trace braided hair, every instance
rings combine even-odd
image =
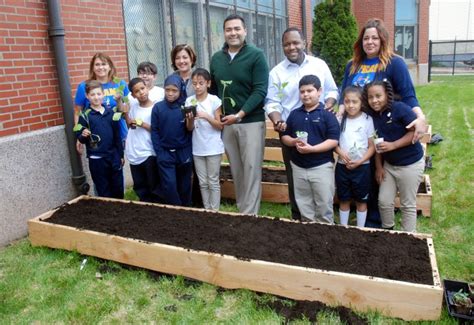
[[[363,94],[364,102],[367,107],[371,107],[370,106],[368,102],[368,91],[371,87],[376,86],[382,86],[384,89],[386,93],[387,97],[387,103],[385,109],[390,110],[395,99],[395,96],[392,85],[388,79],[384,78],[383,80],[375,80],[365,86]]]

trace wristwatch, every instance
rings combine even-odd
[[[240,123],[242,120],[242,119],[238,114],[234,114],[234,116],[236,119],[236,123]]]

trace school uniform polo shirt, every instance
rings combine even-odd
[[[338,122],[334,114],[324,109],[324,104],[320,103],[318,107],[309,112],[306,111],[303,106],[292,111],[288,117],[287,122],[287,128],[284,134],[296,138],[296,131],[304,131],[308,133],[308,144],[313,145],[319,144],[329,139],[338,141],[340,134],[340,130]],[[332,149],[326,152],[316,153],[302,154],[297,151],[295,146],[291,148],[290,158],[293,163],[302,168],[310,168],[319,166],[329,162],[334,162],[333,153]]]
[[[391,108],[379,113],[373,112],[374,127],[379,137],[383,137],[384,141],[391,142],[395,141],[403,137],[408,132],[406,126],[416,119],[416,115],[409,106],[402,102],[394,101]],[[423,150],[420,142],[415,143],[389,152],[382,153],[382,157],[389,163],[396,166],[406,166],[416,162],[423,157]]]

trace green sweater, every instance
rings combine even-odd
[[[210,67],[210,71],[212,78],[212,89],[222,101],[224,115],[236,114],[242,109],[246,114],[241,123],[246,123],[264,121],[265,117],[263,108],[268,86],[268,80],[269,72],[267,63],[262,50],[250,45],[245,44],[236,55],[232,61],[226,46],[220,51],[215,53],[212,57]],[[220,81],[228,81],[224,94],[224,86]],[[236,105],[232,106],[232,99]]]

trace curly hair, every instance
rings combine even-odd
[[[367,56],[363,49],[363,38],[365,33],[367,29],[374,28],[377,30],[378,35],[380,39],[380,50],[378,55],[380,62],[377,71],[385,70],[391,59],[395,55],[389,41],[390,39],[389,34],[382,20],[376,18],[372,18],[367,21],[360,31],[357,39],[353,46],[354,54],[352,60],[352,65],[350,70],[350,74],[356,73],[359,69],[363,61]]]
[[[395,97],[392,85],[388,79],[384,78],[383,80],[377,80],[373,81],[365,86],[364,89],[363,97],[366,107],[370,107],[370,106],[368,102],[368,91],[371,87],[376,86],[382,86],[384,89],[386,93],[387,97],[387,103],[385,109],[390,110],[395,99]]]

